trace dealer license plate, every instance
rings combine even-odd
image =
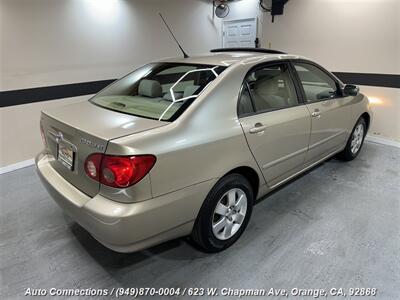
[[[61,142],[58,145],[58,161],[68,169],[72,171],[73,170],[74,158],[74,151],[67,145]]]

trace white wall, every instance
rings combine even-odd
[[[40,122],[40,112],[45,108],[55,107],[63,104],[83,101],[88,99],[91,96],[81,96],[72,98],[26,104],[26,105],[5,107],[0,109],[0,168],[19,162],[31,159],[42,149],[43,145],[40,133],[39,120]]]
[[[1,33],[0,37],[2,62],[0,81],[0,90],[8,90],[96,80],[120,77],[137,66],[158,58],[181,55],[158,15],[159,11],[163,14],[188,52],[207,52],[210,48],[220,46],[220,19],[212,19],[212,6],[210,1],[189,0],[65,0],[1,0]]]
[[[48,0],[0,0],[0,91],[118,78],[142,64],[164,57],[182,55],[160,19],[159,12],[163,14],[188,53],[208,52],[211,48],[220,47],[221,43],[220,35],[221,19],[213,18],[211,1],[205,0]],[[0,167],[32,158],[42,148],[38,122],[41,110],[47,107],[61,105],[75,101],[81,101],[87,97],[73,98],[0,108]]]
[[[162,12],[188,53],[208,52],[210,48],[221,47],[221,20],[213,17],[211,0],[0,0],[0,91],[116,78],[120,77],[139,65],[158,58],[181,55],[158,16],[158,12]],[[285,7],[285,15],[276,17],[273,24],[269,14],[260,12],[257,0],[242,0],[229,3],[231,10],[227,20],[258,17],[258,33],[263,47],[270,47],[308,56],[318,61],[332,71],[339,71],[399,74],[400,60],[399,0],[290,0]],[[75,98],[0,108],[0,167],[32,158],[42,147],[38,125],[39,112],[47,107],[88,99],[84,96]],[[371,133],[400,142],[400,89],[387,89],[371,87],[362,87],[363,92],[383,102],[374,106],[375,118]]]
[[[400,74],[400,0],[304,0],[300,1],[290,0],[285,6],[284,16],[276,16],[274,24],[265,18],[263,30],[263,46],[298,54],[314,59],[332,71],[343,72],[393,74]],[[375,100],[372,104],[374,113],[374,121],[371,128],[370,134],[400,142],[400,89],[368,87],[362,86],[361,91]]]

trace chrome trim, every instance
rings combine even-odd
[[[74,152],[77,152],[77,147],[73,144],[64,138],[64,137],[61,131],[57,132],[50,130],[48,130],[48,132],[54,141],[58,144],[61,142],[65,144],[71,148]]]

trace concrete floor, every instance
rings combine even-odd
[[[118,254],[105,248],[97,242],[83,229],[66,216],[50,198],[40,183],[33,166],[0,176],[1,197],[0,244],[0,299],[22,299],[26,288],[96,288],[139,287],[185,287],[278,288],[334,288],[369,287],[378,289],[378,299],[400,299],[400,149],[392,147],[367,143],[358,158],[353,162],[345,163],[332,159],[280,189],[256,205],[249,226],[239,241],[225,252],[212,255],[203,253],[194,248],[186,239],[179,239],[134,254]]]

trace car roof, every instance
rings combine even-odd
[[[237,63],[249,63],[271,61],[277,60],[292,59],[305,59],[305,57],[300,57],[302,56],[281,53],[277,54],[273,53],[266,53],[255,51],[248,50],[248,51],[243,50],[237,51],[233,50],[231,51],[215,52],[202,54],[188,57],[189,58],[180,57],[176,57],[168,58],[160,60],[162,62],[174,62],[178,63],[199,64],[213,65],[226,66],[230,66]]]

